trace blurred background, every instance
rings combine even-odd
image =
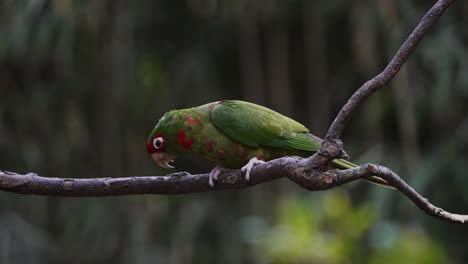
[[[298,120],[322,137],[336,114],[351,94],[367,80],[380,72],[434,1],[375,0],[371,1],[243,0],[234,1],[194,0],[175,1],[153,0],[128,1],[118,0],[89,1],[55,0],[0,0],[0,169],[56,177],[114,177],[134,175],[164,175],[175,171],[208,172],[213,167],[209,163],[181,159],[176,161],[177,170],[168,171],[157,168],[146,153],[145,142],[149,132],[167,110],[194,106],[221,99],[242,99],[262,104]],[[444,223],[424,214],[400,193],[363,182],[355,182],[326,192],[308,192],[285,178],[246,189],[172,196],[150,195],[97,198],[64,198],[28,196],[0,192],[0,263],[468,263],[467,226]],[[345,147],[355,163],[374,162],[389,166],[436,205],[453,212],[468,213],[468,33],[468,2],[457,1],[430,32],[391,84],[373,97],[355,113],[344,134]]]

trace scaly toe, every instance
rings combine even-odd
[[[258,158],[254,157],[253,158],[249,160],[249,161],[246,165],[241,168],[241,172],[244,173],[245,177],[245,178],[248,182],[250,179],[250,173],[253,167],[260,164],[265,163],[265,161],[257,159]]]
[[[209,184],[213,189],[214,187],[214,181],[216,181],[217,180],[219,175],[224,169],[224,168],[220,166],[217,166],[210,172],[209,177]]]

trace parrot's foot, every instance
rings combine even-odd
[[[224,170],[224,167],[220,166],[216,166],[210,173],[209,178],[209,184],[213,189],[214,185],[214,181],[218,179],[218,175]]]
[[[250,179],[250,173],[253,167],[260,164],[265,163],[265,161],[257,159],[256,157],[252,157],[247,164],[241,168],[241,170],[244,174],[245,176],[245,178],[248,182]]]

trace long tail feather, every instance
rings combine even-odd
[[[340,169],[350,169],[359,166],[349,161],[342,159],[336,159],[332,161],[332,166],[337,168]],[[394,187],[389,184],[383,179],[377,176],[373,176],[366,178],[363,180],[382,186],[389,188],[395,189]]]

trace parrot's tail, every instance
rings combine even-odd
[[[332,166],[337,168],[340,169],[350,169],[359,166],[349,161],[342,159],[336,159],[332,161]],[[367,178],[364,178],[363,180],[382,186],[389,188],[396,189],[388,183],[388,182],[381,178],[377,176],[371,176]]]

